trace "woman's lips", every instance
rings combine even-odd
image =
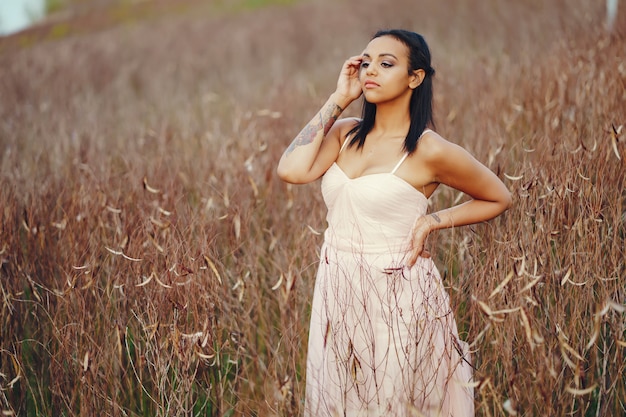
[[[379,85],[375,82],[371,80],[366,80],[364,83],[364,87],[367,88],[372,88],[379,87]]]

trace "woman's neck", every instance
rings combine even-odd
[[[390,137],[400,135],[404,136],[408,132],[411,120],[410,121],[409,102],[403,103],[399,100],[395,100],[390,102],[377,104],[376,113],[376,118],[372,129],[372,133]]]

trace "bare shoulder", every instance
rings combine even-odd
[[[336,121],[325,136],[322,142],[320,149],[316,158],[316,164],[321,166],[320,171],[325,172],[332,162],[336,160],[338,155],[347,135],[352,130],[360,120],[355,118],[343,118]]]
[[[342,146],[348,134],[360,121],[360,119],[352,117],[339,119],[334,123],[327,135],[324,142],[329,143],[337,144],[339,147]]]
[[[346,117],[348,118],[343,118],[339,120],[334,124],[338,126],[341,140],[342,142],[345,137],[357,124],[361,122],[361,119],[356,117]]]
[[[423,134],[419,141],[418,150],[420,157],[425,163],[437,163],[444,159],[449,159],[451,155],[454,155],[460,152],[463,153],[467,153],[462,147],[449,141],[436,132],[431,130],[429,130]]]
[[[435,182],[449,184],[456,184],[458,189],[458,180],[466,177],[470,178],[487,169],[483,165],[478,162],[470,153],[461,146],[449,141],[433,131],[429,131],[423,135],[419,142],[417,150],[419,159],[431,176]]]

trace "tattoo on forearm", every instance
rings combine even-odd
[[[343,110],[340,106],[334,104],[326,109],[322,109],[319,113],[319,122],[315,123],[312,121],[303,128],[286,150],[286,154],[290,153],[298,147],[312,143],[321,130],[325,136],[329,131]]]
[[[328,108],[324,116],[320,111],[320,123],[324,129],[324,135],[326,135],[339,116],[343,110],[340,106],[335,104]],[[323,121],[326,120],[326,122]]]
[[[436,223],[441,223],[441,219],[440,218],[436,213],[432,213],[431,216],[432,217],[438,222]]]
[[[289,146],[286,151],[286,154],[289,154],[298,147],[311,143],[312,143],[316,135],[319,130],[319,128],[311,123],[308,123],[296,137]]]

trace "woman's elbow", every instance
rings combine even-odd
[[[276,173],[279,178],[284,181],[288,182],[289,173],[288,170],[285,169],[282,164],[279,163],[276,169]]]
[[[301,184],[305,182],[297,175],[297,173],[281,164],[279,164],[276,170],[278,177],[283,181],[288,183],[297,184]]]
[[[503,212],[507,210],[512,207],[513,203],[513,201],[512,194],[507,190],[508,191],[504,192],[501,200],[502,213]]]

